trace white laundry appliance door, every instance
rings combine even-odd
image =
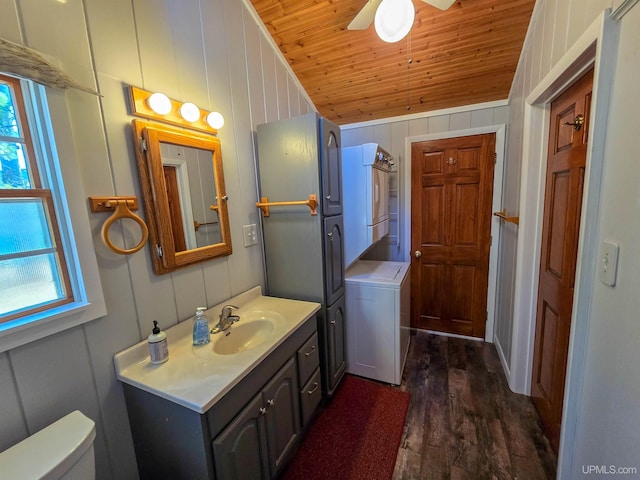
[[[396,310],[395,299],[397,290],[385,287],[376,287],[368,285],[347,283],[346,288],[347,314],[347,371],[360,376],[390,383],[396,383],[396,353],[399,349],[399,331],[394,312]]]
[[[408,313],[409,301],[409,262],[398,262],[361,260],[354,263],[345,273],[345,289],[347,320],[347,371],[360,376],[398,385],[402,382],[402,373],[409,343]]]

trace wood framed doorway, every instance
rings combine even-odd
[[[495,155],[495,134],[477,135],[413,143],[411,157],[412,173],[411,220],[412,278],[411,324],[413,328],[420,328],[445,333],[484,338],[487,318],[487,299],[489,268],[489,251],[491,244],[491,218]]]
[[[401,175],[404,187],[401,192],[401,211],[406,212],[401,218],[401,234],[403,238],[402,249],[404,257],[410,262],[413,257],[411,253],[411,215],[410,210],[412,190],[411,181],[411,148],[414,143],[428,141],[487,134],[495,134],[495,154],[496,161],[494,166],[492,211],[499,211],[502,205],[506,126],[502,123],[497,123],[492,125],[417,135],[405,137],[405,154],[406,162],[401,162]],[[487,300],[488,319],[486,325],[484,340],[488,342],[494,342],[494,330],[496,305],[498,253],[501,233],[500,220],[496,217],[492,217],[491,226],[491,235],[493,239],[490,249],[489,258],[489,278]],[[495,107],[505,106],[507,102],[491,105]]]
[[[578,244],[581,219],[581,211],[586,163],[593,81],[592,68],[552,102],[550,121],[540,267],[531,391],[532,400],[539,414],[552,447],[558,452],[563,407],[565,378],[571,328]]]
[[[593,286],[596,276],[596,265],[593,259],[598,255],[599,212],[610,89],[615,72],[618,26],[611,18],[608,11],[604,11],[565,53],[526,98],[524,108],[520,213],[515,279],[511,355],[507,370],[510,388],[517,393],[530,394],[535,328],[535,319],[540,259],[544,188],[550,104],[564,89],[591,68],[595,67],[593,96],[591,109],[590,146],[588,150],[581,216],[590,220],[581,222],[578,246],[578,256],[566,381],[563,418],[558,459],[558,478],[569,478],[575,471],[573,446],[575,441],[582,397],[582,385],[585,373],[586,347],[591,318],[591,305]]]

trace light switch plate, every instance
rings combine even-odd
[[[244,246],[247,247],[257,244],[257,235],[256,224],[252,224],[248,225],[244,225],[243,230]]]
[[[599,270],[599,277],[601,282],[610,286],[615,286],[616,282],[619,249],[619,245],[616,242],[602,241]]]

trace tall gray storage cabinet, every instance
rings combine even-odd
[[[318,302],[323,305],[318,314],[318,324],[323,391],[329,395],[333,393],[346,371],[343,226],[340,130],[335,124],[312,113],[298,117],[271,122],[257,126],[259,180],[261,197],[267,197],[269,202],[299,201],[308,199],[310,194],[316,194],[318,201],[318,215],[312,215],[306,205],[270,207],[268,216],[264,216],[263,221],[268,295]]]

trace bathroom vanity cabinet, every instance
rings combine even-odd
[[[315,314],[306,321],[205,413],[200,413],[131,385],[123,384],[140,475],[141,479],[270,479],[280,474],[299,446],[302,434],[321,401],[318,336]]]

